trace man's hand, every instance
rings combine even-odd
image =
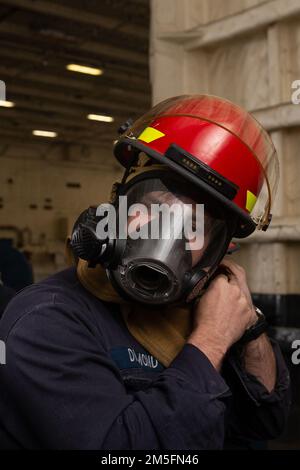
[[[230,347],[244,334],[245,330],[256,323],[257,317],[252,301],[244,269],[231,260],[224,259],[221,265],[229,270],[229,276],[221,274],[213,280],[195,308],[194,329],[187,342],[199,348],[208,358],[217,370],[220,370],[224,356]],[[274,353],[268,337],[265,334],[244,346],[243,357],[246,370],[257,378],[266,388],[270,393],[273,389],[276,381],[276,363]]]
[[[276,381],[276,361],[272,346],[269,339],[265,333],[255,340],[251,341],[245,345],[243,353],[244,364],[246,371],[256,377],[266,388],[270,392],[274,389]],[[227,259],[222,261],[222,265],[227,267],[230,271],[236,275],[239,280],[240,286],[250,305],[253,307],[251,295],[247,284],[246,273],[242,268],[231,260]],[[254,324],[257,320],[257,316],[254,321]]]
[[[228,269],[229,275],[220,274],[213,280],[195,308],[194,325],[194,329],[187,342],[196,346],[208,357],[216,369],[220,370],[223,358],[230,347],[244,334],[245,330],[251,326],[258,320],[252,302],[250,293],[247,285],[245,271],[235,263],[231,261],[223,260],[222,265]]]

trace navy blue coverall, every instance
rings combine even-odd
[[[0,448],[7,449],[186,449],[220,449],[242,442],[247,447],[248,439],[269,439],[281,433],[288,413],[289,395],[289,376],[279,349],[274,345],[277,363],[277,378],[275,390],[270,394],[254,377],[246,373],[238,359],[229,354],[224,363],[222,374],[218,373],[204,354],[192,345],[186,345],[169,367],[165,368],[139,344],[127,329],[117,305],[100,301],[80,285],[75,268],[71,268],[24,289],[10,303],[0,323],[0,339],[6,343],[6,365],[0,365]]]

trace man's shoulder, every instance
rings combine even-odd
[[[42,316],[49,310],[52,312],[58,312],[61,317],[70,318],[70,313],[74,316],[83,317],[87,322],[93,315],[93,309],[100,313],[105,307],[99,300],[95,306],[95,299],[81,285],[77,277],[75,268],[70,268],[53,275],[43,280],[25,288],[16,295],[11,301],[5,311],[0,323],[0,336],[3,338],[7,336],[14,325],[31,313]]]
[[[78,297],[78,289],[80,288],[80,284],[76,274],[75,268],[70,268],[54,274],[43,280],[26,287],[20,291],[18,293],[10,304],[10,306],[20,306],[25,311],[41,304],[52,303],[58,300],[62,302],[67,300],[68,302],[74,297]]]

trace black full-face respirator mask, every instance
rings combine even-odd
[[[106,270],[111,283],[123,298],[145,304],[154,305],[180,304],[190,302],[200,295],[203,289],[216,270],[227,250],[236,227],[236,217],[224,209],[203,191],[182,180],[174,173],[169,170],[151,170],[133,177],[128,183],[120,185],[113,205],[104,204],[97,207],[91,207],[82,213],[74,227],[71,243],[74,254],[87,261],[91,268],[100,263]]]

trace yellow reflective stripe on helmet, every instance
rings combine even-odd
[[[250,212],[251,212],[256,202],[257,198],[251,191],[247,190],[247,196],[246,205],[246,209]]]
[[[151,127],[146,127],[143,132],[139,135],[138,139],[143,141],[147,143],[149,143],[160,138],[165,136],[165,134],[160,131],[156,129]]]

